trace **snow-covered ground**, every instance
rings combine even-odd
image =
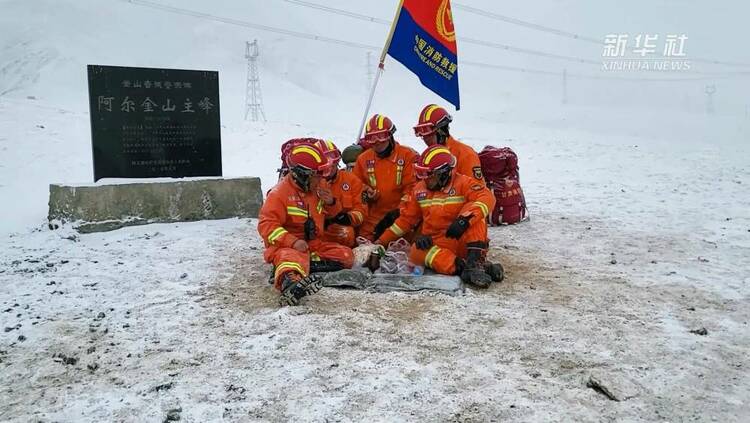
[[[750,329],[750,121],[744,115],[721,112],[710,117],[694,112],[703,92],[687,95],[685,109],[605,107],[573,100],[566,108],[551,104],[548,86],[512,94],[503,82],[529,82],[504,73],[480,73],[467,67],[461,83],[466,108],[455,115],[454,133],[475,147],[510,144],[520,155],[522,180],[532,220],[513,227],[492,228],[492,257],[506,265],[506,281],[485,291],[470,291],[464,296],[377,294],[327,289],[297,308],[278,308],[254,220],[233,220],[135,227],[102,234],[79,235],[66,228],[51,232],[44,224],[48,183],[91,183],[92,167],[85,83],[86,63],[217,69],[221,71],[224,176],[260,176],[266,189],[274,182],[279,144],[288,138],[309,135],[331,137],[342,146],[352,141],[364,95],[363,56],[346,50],[140,8],[126,2],[4,0],[0,20],[0,326],[0,421],[158,421],[179,416],[184,421],[498,421],[744,421],[750,413]],[[390,61],[374,109],[394,116],[402,142],[421,148],[409,130],[421,105],[436,100]],[[300,30],[322,31],[313,12],[300,12],[288,3],[216,2],[211,9],[199,1],[163,2],[276,26],[287,22]],[[255,37],[272,46],[262,66],[269,123],[251,125],[240,121],[244,77],[243,40]],[[358,24],[337,20],[328,28],[367,43],[383,42],[382,27],[360,32]],[[618,403],[586,385],[592,374],[625,400]],[[155,40],[144,28],[157,28],[176,34]],[[497,9],[495,2],[477,2],[487,9]]]

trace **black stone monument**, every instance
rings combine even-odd
[[[104,178],[141,178],[166,177],[222,176],[218,72],[185,70],[121,67],[88,65],[88,76],[94,169],[94,181]]]

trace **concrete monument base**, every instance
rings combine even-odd
[[[263,201],[260,178],[254,177],[245,178],[192,180],[169,182],[139,183],[87,186],[69,186],[54,184],[50,185],[49,211],[48,218],[52,229],[62,224],[70,224],[81,233],[100,232],[117,229],[122,227],[152,223],[163,223],[232,218],[257,218]]]

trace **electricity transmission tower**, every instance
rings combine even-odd
[[[252,43],[246,41],[246,50],[245,57],[247,60],[247,74],[246,93],[245,120],[248,120],[248,114],[252,121],[256,122],[262,119],[265,123],[266,119],[263,109],[259,72],[257,62],[259,54],[258,43],[255,39]]]

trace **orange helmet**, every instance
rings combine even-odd
[[[310,187],[310,180],[312,176],[320,176],[324,177],[329,175],[332,169],[332,163],[324,153],[314,144],[300,144],[292,147],[287,156],[287,165],[294,181],[305,191],[309,191]],[[315,140],[316,142],[323,140]]]
[[[415,135],[419,137],[427,136],[437,132],[437,130],[448,127],[453,117],[443,108],[434,104],[430,104],[423,108],[419,115],[418,122],[414,129]]]
[[[445,182],[450,179],[451,174],[456,165],[457,161],[448,148],[441,145],[435,145],[428,148],[423,152],[418,160],[414,165],[416,177],[420,179],[426,179],[435,174],[439,175],[441,178],[446,178]]]
[[[369,146],[389,139],[396,130],[396,128],[392,121],[386,116],[378,114],[374,114],[366,124],[364,137],[359,141],[364,145]]]

